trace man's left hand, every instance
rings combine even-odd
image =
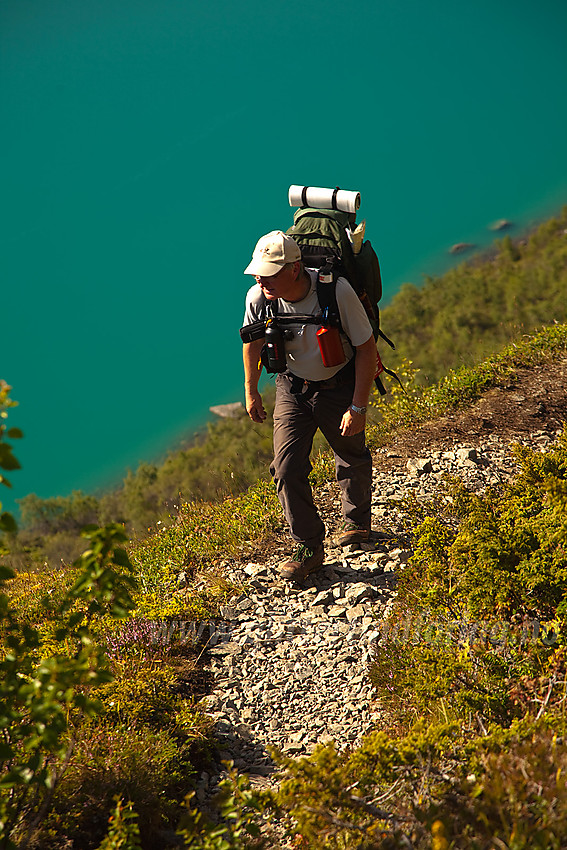
[[[365,414],[356,413],[349,408],[344,414],[342,418],[340,429],[342,436],[353,436],[365,430],[366,418]]]

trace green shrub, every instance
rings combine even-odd
[[[35,836],[36,846],[50,850],[61,845],[61,837],[86,850],[96,847],[107,831],[109,811],[116,796],[129,800],[138,815],[138,825],[146,846],[160,846],[159,831],[174,828],[180,816],[183,788],[187,786],[194,771],[184,745],[179,743],[167,729],[153,730],[132,723],[114,726],[100,723],[96,725],[87,724],[77,730],[67,768],[56,788],[51,813]]]
[[[142,724],[157,729],[170,727],[175,716],[177,698],[175,694],[176,674],[169,666],[154,663],[144,664],[132,664],[128,659],[124,664],[114,663],[115,674],[112,682],[102,685],[96,692],[104,707],[104,714],[107,721],[126,726],[130,724]]]
[[[131,566],[121,544],[126,540],[123,531],[115,526],[86,532],[91,545],[78,562],[76,581],[55,608],[60,622],[55,635],[55,641],[64,642],[74,650],[45,655],[39,631],[21,620],[4,592],[0,594],[0,610],[3,642],[6,654],[0,665],[0,727],[3,733],[0,748],[0,847],[13,847],[12,836],[29,836],[49,807],[56,777],[64,771],[68,755],[67,731],[70,715],[81,713],[91,716],[100,711],[101,705],[91,694],[91,688],[111,679],[103,653],[95,645],[89,625],[95,617],[107,615],[121,618],[132,606],[130,591],[133,585],[130,575],[115,570],[115,564],[127,571]],[[2,587],[13,573],[1,567],[0,580]]]
[[[370,733],[356,751],[339,754],[332,744],[317,747],[310,757],[296,760],[277,757],[284,774],[279,789],[263,797],[261,810],[289,816],[289,834],[300,836],[298,846],[325,848],[363,848],[367,850],[391,850],[395,848],[479,850],[494,846],[522,850],[564,847],[567,836],[567,785],[564,774],[567,764],[562,739],[545,722],[517,721],[507,730],[497,726],[478,737],[470,725],[417,723],[406,735],[394,737],[382,732]]]
[[[514,484],[478,496],[455,484],[443,509],[436,503],[427,517],[421,507],[421,521],[415,529],[414,555],[399,577],[398,594],[392,614],[382,625],[382,636],[371,675],[385,706],[391,706],[397,721],[426,714],[434,718],[446,716],[465,718],[470,711],[502,721],[531,707],[510,699],[510,683],[548,674],[555,643],[565,643],[561,604],[567,593],[566,515],[559,501],[549,495],[567,482],[567,440],[564,435],[557,446],[544,454],[521,448],[516,453],[522,469]],[[546,639],[553,625],[553,640]]]
[[[455,784],[450,795],[446,795],[443,801],[442,820],[448,835],[455,838],[463,850],[488,846],[505,847],[515,850],[559,850],[564,847],[567,837],[567,784],[565,779],[567,759],[563,743],[554,730],[541,729],[529,736],[512,739],[504,750],[490,751],[479,754],[476,765],[471,765],[471,773]]]

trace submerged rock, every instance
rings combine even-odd
[[[458,254],[466,252],[475,248],[477,246],[473,243],[461,242],[462,243],[457,243],[452,246],[449,250],[449,254]]]
[[[500,231],[508,229],[513,227],[513,223],[506,219],[500,219],[490,225],[489,228],[492,231]]]
[[[212,406],[209,408],[210,412],[222,418],[237,418],[244,414],[244,405],[240,402],[234,402],[221,405]]]

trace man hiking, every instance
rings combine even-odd
[[[376,369],[376,347],[371,325],[358,297],[346,279],[339,277],[336,283],[336,299],[340,316],[340,342],[344,354],[343,363],[325,367],[316,332],[324,323],[317,295],[318,271],[304,268],[298,243],[281,231],[272,231],[257,242],[251,262],[243,273],[255,276],[256,282],[247,293],[244,326],[272,318],[285,320],[285,370],[277,374],[274,419],[274,459],[270,469],[291,534],[298,547],[291,559],[280,566],[280,576],[299,582],[323,564],[325,527],[316,509],[308,476],[312,468],[309,458],[315,433],[319,427],[334,452],[337,480],[340,487],[343,528],[338,541],[340,545],[367,541],[370,535],[372,466],[370,453],[365,443],[366,408]],[[243,344],[246,409],[253,422],[262,423],[266,417],[258,387],[262,366],[260,361],[266,340],[262,337]],[[321,323],[306,321],[307,317],[321,317]]]

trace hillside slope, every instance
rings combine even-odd
[[[492,389],[467,409],[401,432],[375,453],[373,506],[374,534],[370,544],[341,550],[327,538],[324,569],[300,587],[285,583],[277,576],[276,565],[292,547],[284,528],[253,553],[252,560],[228,563],[227,576],[247,589],[221,610],[221,618],[213,624],[205,658],[214,686],[206,700],[221,739],[221,757],[233,759],[239,771],[251,774],[253,785],[270,785],[274,764],[267,750],[271,744],[290,756],[308,755],[316,744],[334,740],[339,752],[359,743],[380,720],[383,711],[366,676],[375,641],[383,637],[380,625],[394,600],[397,576],[412,555],[411,538],[405,535],[413,521],[402,501],[412,496],[419,501],[434,499],[444,492],[445,475],[455,476],[474,493],[512,479],[518,468],[508,449],[515,440],[538,451],[548,449],[560,434],[567,415],[567,357],[563,354],[545,367],[519,369],[514,382]],[[340,520],[338,490],[333,482],[317,490],[317,500],[331,534]],[[225,773],[219,763],[216,769],[202,775],[198,795],[204,803]],[[268,847],[288,847],[276,830]]]
[[[520,335],[556,321],[563,322],[567,319],[567,206],[558,216],[542,224],[529,236],[513,241],[508,237],[496,242],[491,253],[471,259],[437,278],[427,278],[421,287],[405,283],[381,313],[381,326],[396,344],[396,352],[391,352],[386,345],[381,347],[385,364],[397,369],[404,357],[414,362],[421,371],[420,378],[430,383],[439,379],[451,369],[474,364]]]
[[[418,396],[392,393],[393,419],[369,428],[374,446],[373,535],[368,545],[341,550],[331,537],[339,521],[338,491],[323,463],[315,493],[329,532],[324,568],[300,587],[281,581],[276,566],[292,548],[272,488],[261,481],[246,494],[213,504],[184,503],[168,525],[129,549],[138,583],[134,617],[124,623],[98,625],[97,640],[112,650],[115,679],[100,691],[105,715],[96,725],[95,758],[90,724],[77,726],[80,744],[59,787],[38,846],[59,850],[78,834],[78,846],[95,846],[79,838],[97,829],[101,838],[112,793],[129,794],[134,780],[139,784],[133,801],[147,849],[176,841],[158,825],[157,812],[175,829],[186,792],[195,787],[199,808],[209,811],[228,759],[234,762],[238,782],[265,789],[265,797],[252,800],[256,811],[284,813],[285,823],[261,824],[266,847],[448,848],[431,840],[440,818],[451,836],[474,836],[451,846],[477,850],[476,836],[495,835],[518,850],[567,846],[567,806],[566,755],[557,749],[557,734],[566,735],[563,684],[567,677],[567,442],[561,432],[567,415],[567,327],[552,326],[472,369],[451,376]],[[44,590],[59,594],[74,577],[73,569],[16,576],[10,598],[25,621],[39,625],[46,652],[52,652],[51,620],[45,621]],[[508,637],[534,623],[552,633],[552,642],[491,640],[493,623]],[[188,846],[199,850],[220,846],[197,818]],[[517,826],[542,824],[542,840],[509,841]],[[471,623],[482,631],[475,642],[449,629]],[[463,490],[446,491],[446,475],[461,481]],[[228,847],[239,850],[245,846],[232,831]],[[515,439],[531,449],[512,454]],[[504,785],[495,787],[501,772],[507,771]],[[284,763],[272,750],[273,745],[286,755]],[[497,819],[505,811],[511,828]],[[109,781],[108,762],[117,770]]]

